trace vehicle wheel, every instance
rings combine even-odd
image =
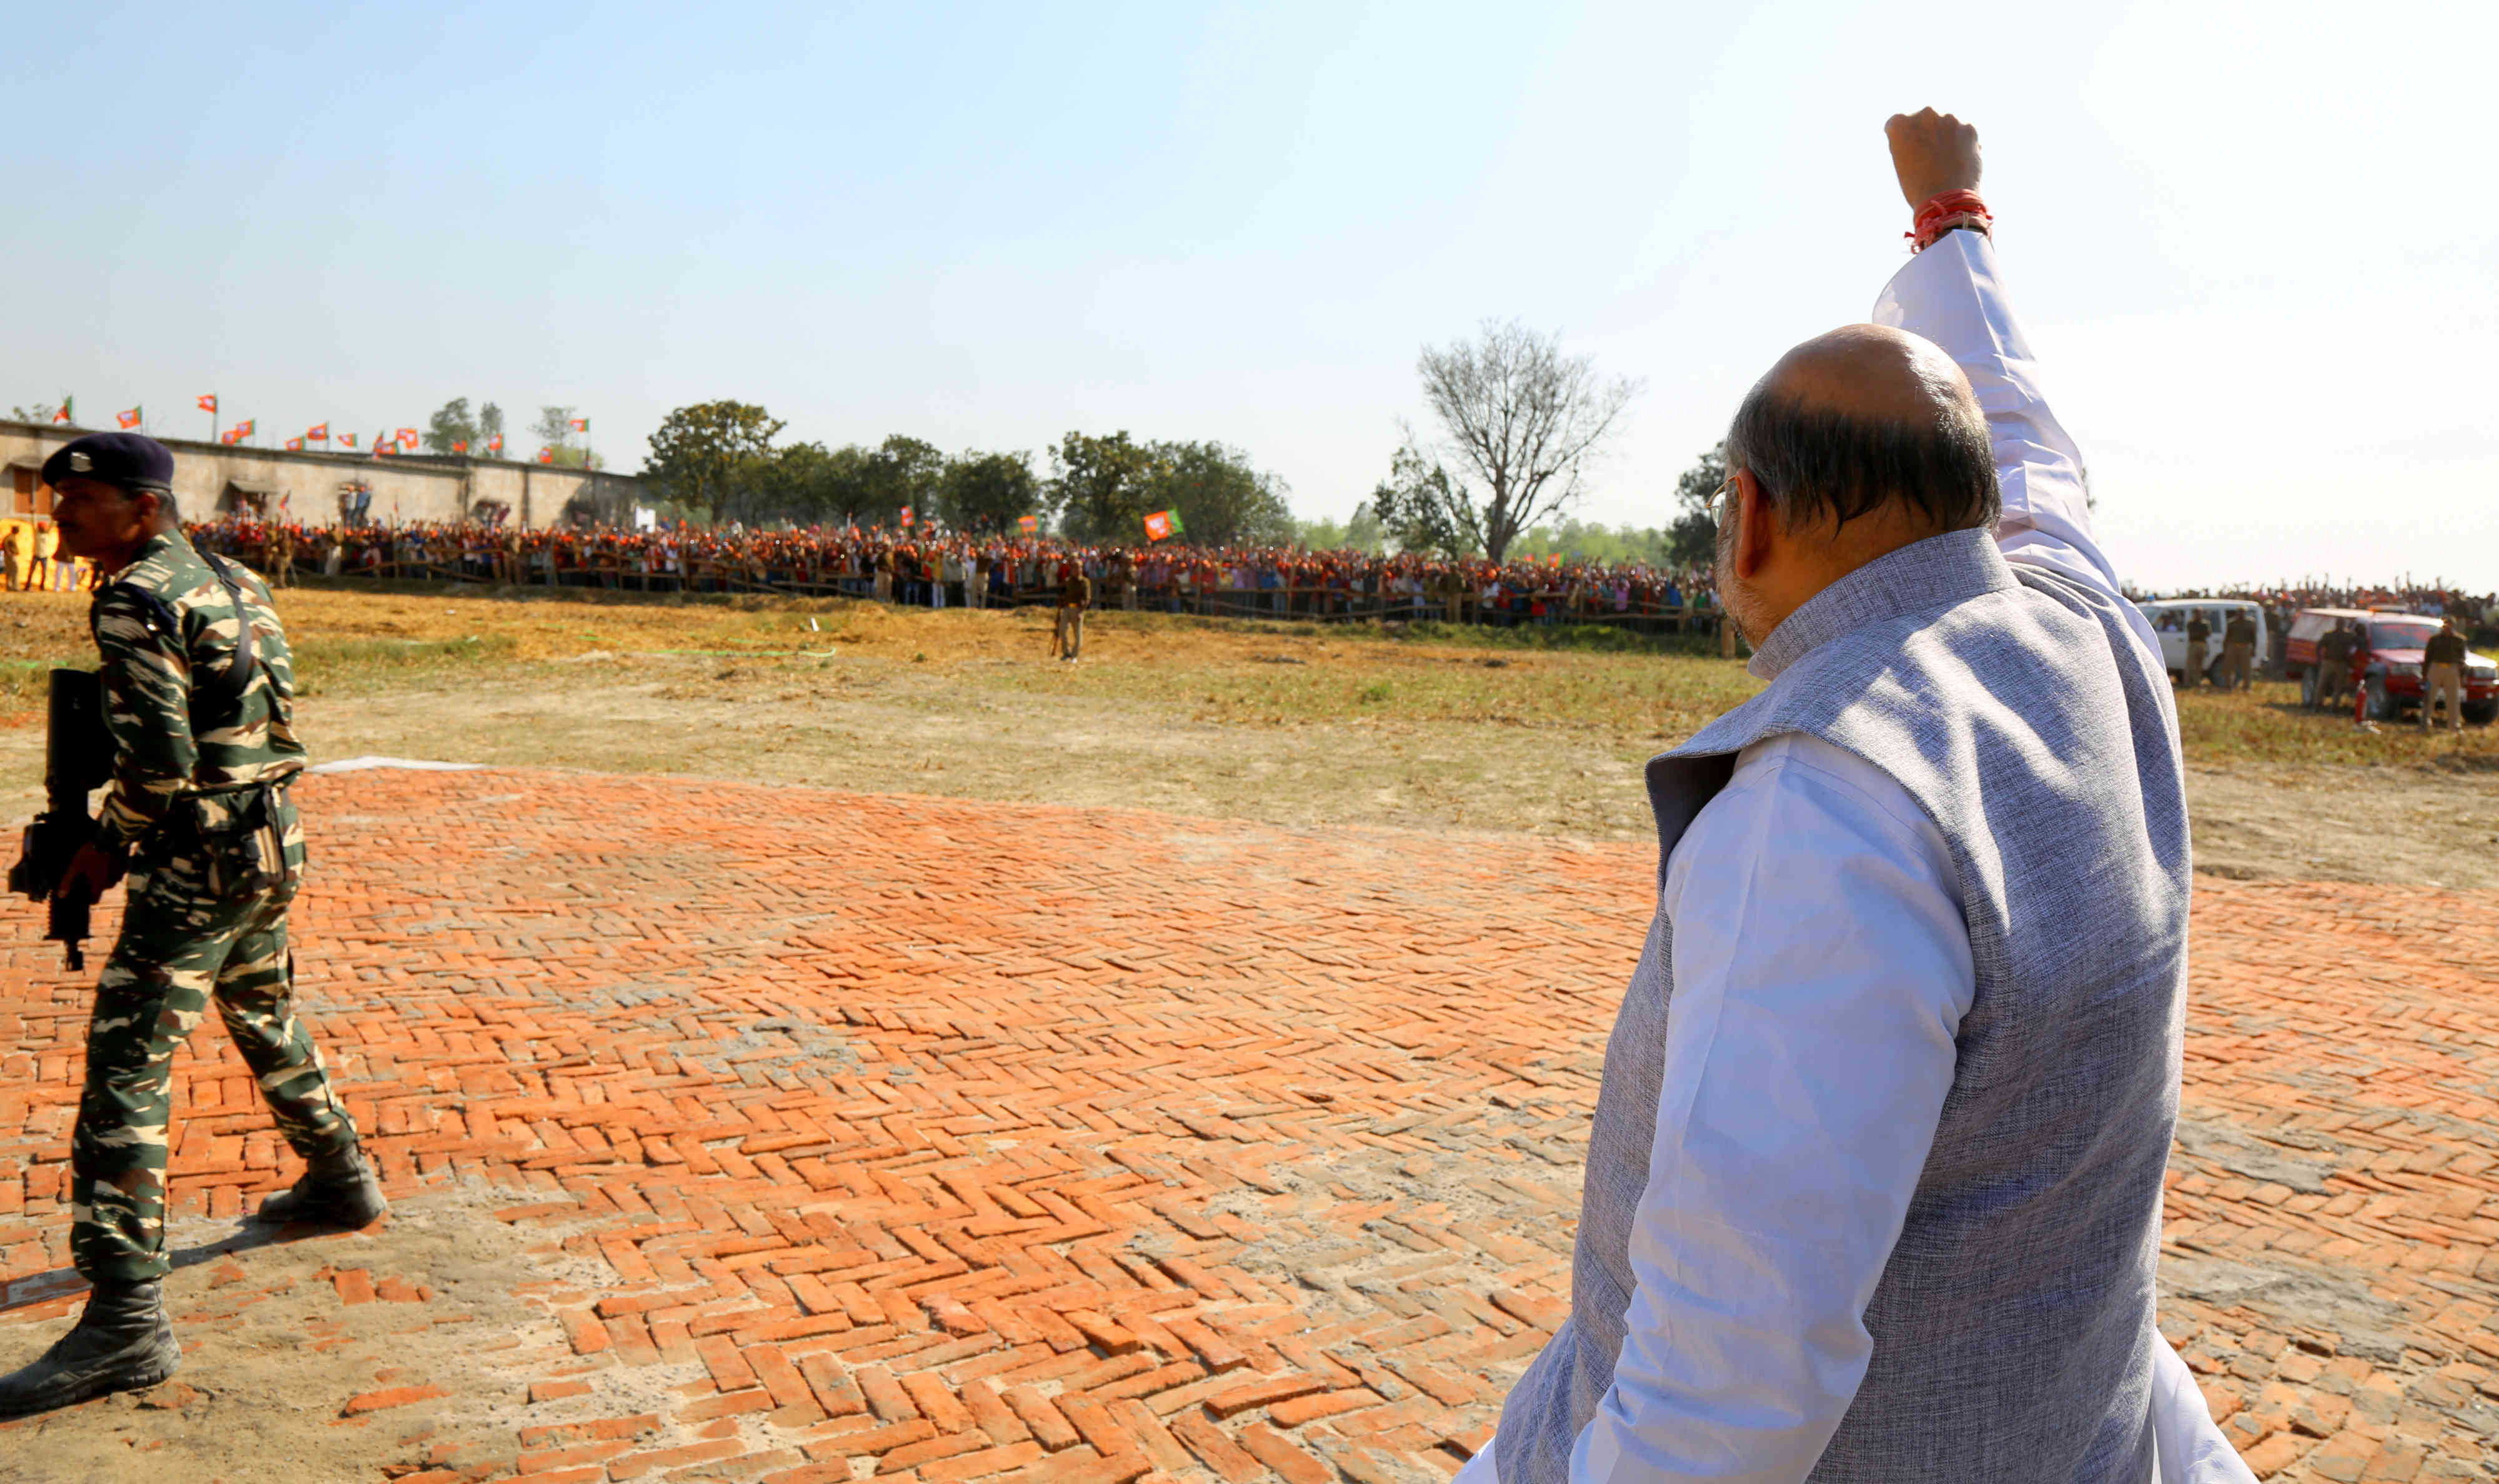
[[[2465,701],[2461,707],[2461,717],[2468,725],[2486,726],[2499,718],[2499,699],[2478,701]]]
[[[2301,703],[2305,709],[2314,710],[2320,705],[2318,676],[2314,667],[2304,671],[2300,677],[2301,685]]]

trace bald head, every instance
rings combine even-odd
[[[1935,425],[1961,413],[1979,414],[1973,395],[1960,368],[1940,348],[1925,339],[1898,329],[1870,324],[1846,325],[1801,343],[1780,359],[1764,379],[1766,385],[1808,407],[1826,408],[1861,420]]]
[[[1730,431],[1727,456],[1730,468],[1750,468],[1790,529],[1832,519],[1840,527],[1888,505],[1935,532],[1993,524],[2000,504],[1983,412],[1960,368],[1939,347],[1920,337],[1881,325],[1841,326],[1790,350],[1748,394]]]

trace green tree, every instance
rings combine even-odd
[[[822,520],[835,496],[834,455],[820,442],[811,441],[785,445],[749,459],[732,478],[737,490],[726,507],[737,518],[755,520],[780,518],[797,522]]]
[[[454,398],[432,414],[421,436],[421,444],[426,452],[440,456],[451,456],[461,452],[483,453],[482,439],[476,419],[471,416],[468,398]]]
[[[1436,460],[1428,460],[1411,438],[1393,455],[1390,476],[1377,486],[1364,507],[1388,539],[1404,552],[1427,552],[1453,559],[1471,556],[1484,549],[1480,519],[1470,492]]]
[[[1003,531],[1013,528],[1021,517],[1037,512],[1041,498],[1040,484],[1025,453],[981,453],[969,451],[946,464],[940,478],[935,504],[948,526],[962,531]]]
[[[771,441],[786,425],[759,405],[721,401],[675,408],[649,438],[650,456],[644,471],[666,497],[702,511],[715,523],[758,478],[758,464],[771,452]],[[549,407],[544,412],[568,417],[568,409]]]
[[[1141,536],[1143,516],[1159,507],[1148,501],[1148,480],[1155,455],[1121,431],[1106,437],[1069,432],[1052,454],[1054,472],[1045,491],[1062,532],[1077,540],[1133,541]],[[1191,527],[1191,539],[1202,539]]]
[[[1707,510],[1710,499],[1729,474],[1724,439],[1699,455],[1695,464],[1678,477],[1674,496],[1686,512],[1677,518],[1670,530],[1666,553],[1669,564],[1683,567],[1703,567],[1715,563],[1717,546],[1717,529]]]
[[[929,519],[934,496],[945,471],[946,459],[931,443],[895,434],[866,455],[862,469],[866,497],[861,508],[872,524],[896,523],[901,508],[910,507],[919,521]]]
[[[1188,541],[1213,546],[1290,544],[1300,536],[1290,511],[1284,483],[1278,476],[1255,469],[1245,453],[1215,441],[1199,442],[1156,442],[1144,447],[1149,459],[1136,487],[1139,509],[1126,532],[1105,532],[1115,538],[1139,539],[1144,514],[1164,509],[1178,509]]]

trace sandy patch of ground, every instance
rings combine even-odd
[[[167,1297],[185,1352],[181,1369],[166,1384],[0,1426],[0,1481],[122,1481],[141,1477],[243,1484],[374,1477],[385,1467],[425,1461],[483,1463],[497,1446],[508,1454],[518,1421],[559,1421],[564,1411],[530,1410],[530,1384],[571,1380],[605,1369],[574,1357],[561,1327],[539,1305],[556,1300],[578,1268],[544,1232],[512,1227],[490,1214],[521,1197],[483,1189],[431,1192],[401,1202],[384,1223],[368,1231],[273,1242],[267,1229],[236,1221],[177,1220],[169,1236],[178,1265]],[[11,1284],[11,1308],[0,1311],[0,1369],[13,1369],[37,1355],[73,1322],[82,1300],[65,1272]],[[493,1378],[449,1397],[427,1383],[447,1374]]]

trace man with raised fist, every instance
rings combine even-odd
[[[1463,1484],[1707,1479],[2102,1484],[2250,1479],[2155,1320],[2162,1181],[2178,1100],[2190,895],[2189,837],[2174,705],[2157,640],[2094,542],[2077,448],[2048,409],[1996,265],[1974,129],[1930,110],[1886,126],[1917,253],[1879,295],[1872,318],[1797,345],[1746,396],[1732,422],[1717,504],[1717,583],[1769,688],[1647,767],[1663,851],[1656,916],[1608,1045],[1577,1227],[1572,1313],[1509,1397],[1496,1437],[1469,1463]]]

